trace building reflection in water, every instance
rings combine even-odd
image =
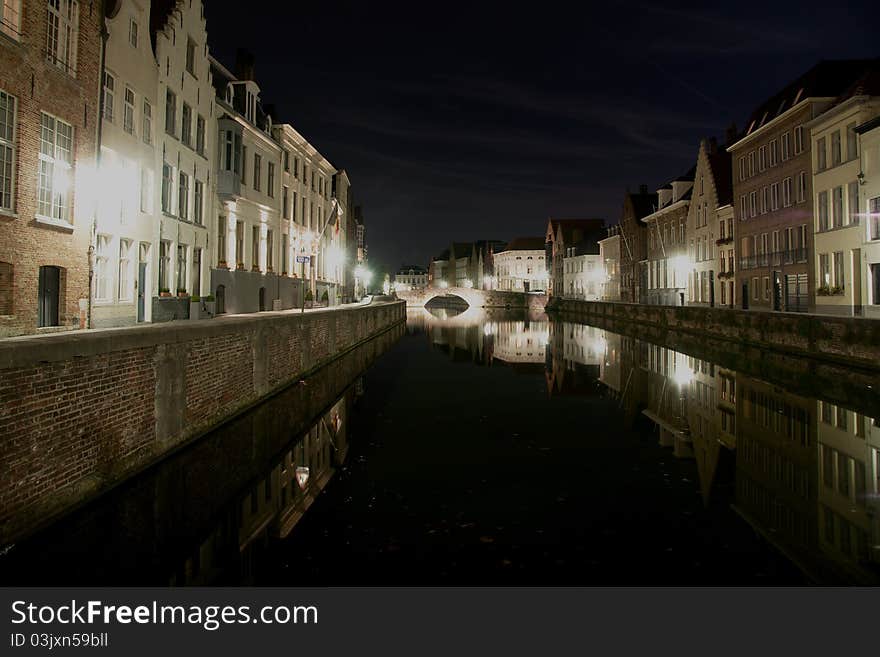
[[[880,583],[880,427],[877,419],[841,406],[799,395],[775,385],[669,348],[584,325],[548,320],[544,315],[484,312],[476,325],[472,316],[460,323],[451,313],[410,315],[410,325],[424,331],[434,346],[454,358],[489,365],[499,361],[511,365],[542,363],[549,395],[606,395],[617,401],[626,428],[646,427],[676,457],[696,461],[700,494],[706,507],[714,503],[732,506],[753,528],[817,582]]]
[[[319,418],[309,430],[300,436],[278,457],[277,461],[232,502],[228,504],[213,530],[179,563],[177,571],[170,576],[169,585],[206,585],[230,579],[244,585],[254,583],[258,568],[274,541],[286,538],[328,482],[344,459],[348,448],[348,420],[353,400],[363,394],[363,379],[359,378],[347,393]]]

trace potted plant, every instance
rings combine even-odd
[[[829,287],[826,285],[825,285],[818,287],[816,290],[816,294],[820,296],[825,296],[829,295],[830,291]]]
[[[204,308],[210,318],[215,315],[215,300],[214,295],[210,294],[203,298],[204,304]]]
[[[321,297],[321,302],[323,306],[329,306],[329,295],[327,290],[324,290]]]
[[[202,306],[200,297],[197,295],[193,295],[190,297],[189,312],[189,319],[194,320],[201,319],[201,310]]]
[[[833,288],[832,286],[830,293],[833,295],[841,295],[845,292],[844,291],[843,287],[839,286],[834,286]]]
[[[305,294],[304,300],[304,304],[306,308],[313,308],[313,295],[311,290],[307,290]]]
[[[178,298],[183,298],[187,296],[188,296],[186,290],[186,289],[181,287],[177,289],[177,294]]]
[[[169,288],[165,287],[161,287],[159,292],[161,297],[171,297],[171,294]]]

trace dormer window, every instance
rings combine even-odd
[[[234,104],[233,103],[234,92],[231,84],[229,84],[226,89],[225,98],[225,102],[230,105]]]

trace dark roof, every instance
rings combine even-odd
[[[862,134],[878,127],[880,127],[880,116],[878,116],[856,127],[854,130],[860,134]]]
[[[717,197],[717,206],[722,206],[727,205],[732,203],[733,195],[732,185],[733,179],[731,154],[723,147],[717,147],[714,152],[709,152],[708,156],[708,160],[716,191]]]
[[[842,102],[853,96],[880,96],[880,59],[876,59],[869,64],[862,73],[838,99],[838,102]]]
[[[871,65],[873,60],[827,60],[821,61],[789,84],[776,94],[758,106],[753,112],[747,122],[746,135],[750,134],[771,121],[805,99],[812,97],[827,97],[836,98],[841,94]]]
[[[500,251],[514,251],[537,250],[544,250],[545,246],[545,241],[544,237],[517,237],[510,242]]]
[[[580,219],[550,220],[554,235],[561,229],[563,237],[563,242],[566,246],[583,245],[595,242],[596,253],[598,253],[598,241],[606,236],[605,220],[598,218],[591,219]]]
[[[163,30],[170,16],[177,4],[177,0],[152,0],[150,10],[150,34],[154,55],[156,51],[156,36],[159,31]]]
[[[653,213],[658,203],[658,195],[655,193],[629,193],[628,196],[632,204],[636,220]]]
[[[450,254],[450,249],[446,249],[443,251],[438,255],[433,258],[433,260],[438,261],[436,260],[445,261],[449,260]]]
[[[409,265],[405,264],[400,267],[397,273],[406,275],[410,273],[411,271],[415,274],[427,274],[427,269],[420,265]]]

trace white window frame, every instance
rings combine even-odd
[[[105,71],[103,83],[104,119],[112,123],[114,119],[115,89],[115,83],[116,79],[114,74],[109,71]]]
[[[183,220],[189,220],[189,207],[190,185],[189,175],[185,172],[181,170],[178,174],[178,217]]]
[[[20,40],[21,32],[21,0],[0,0],[0,32],[17,41]]]
[[[131,256],[132,239],[119,238],[119,253],[117,273],[117,298],[121,301],[131,301],[133,297],[133,290],[131,272],[132,263]]]
[[[139,26],[137,22],[132,18],[129,24],[129,44],[134,48],[138,48],[139,42]]]
[[[75,130],[73,126],[46,112],[41,112],[41,135],[37,193],[37,217],[51,223],[72,226],[71,202],[72,198],[74,168],[73,149],[75,141]],[[69,129],[69,148],[65,149],[58,144],[59,132],[59,124]],[[44,142],[48,143],[52,151],[52,156],[44,152]],[[51,135],[51,144],[44,139],[48,131]],[[68,177],[67,184],[60,184],[62,177]],[[67,157],[62,157],[66,150]]]
[[[4,100],[3,123],[4,128],[0,133],[0,213],[15,213],[16,185],[16,160],[17,118],[18,98],[0,89],[0,101]]]
[[[146,99],[144,99],[142,117],[142,137],[144,142],[148,144],[152,143],[153,126],[152,109],[151,103]]]
[[[131,135],[135,135],[135,111],[136,95],[132,87],[126,86],[124,90],[123,103],[123,128],[125,132]]]
[[[101,234],[96,235],[95,258],[95,284],[94,297],[97,302],[111,302],[112,298],[110,293],[112,281],[110,280],[109,259],[110,246],[112,239],[111,235]]]
[[[78,0],[47,0],[47,23],[46,56],[48,62],[75,77],[77,60],[78,26]]]

